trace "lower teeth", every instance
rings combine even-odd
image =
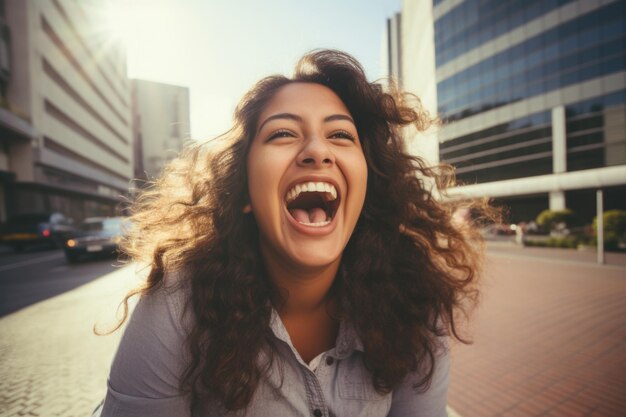
[[[330,224],[331,220],[327,220],[325,221],[313,223],[299,222],[301,224],[308,226],[317,227],[321,227]]]

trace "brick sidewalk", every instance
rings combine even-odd
[[[626,268],[586,265],[558,260],[513,256],[507,253],[491,251],[484,280],[483,301],[474,318],[473,345],[454,345],[453,352],[452,382],[449,399],[450,404],[462,417],[603,416],[626,417]]]
[[[133,266],[129,266],[74,290],[24,309],[0,319],[0,417],[27,416],[87,417],[105,394],[108,371],[114,352],[119,342],[120,332],[104,337],[95,336],[91,331],[95,322],[107,324],[114,320],[116,307],[125,291],[136,283]]]

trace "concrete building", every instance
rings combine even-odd
[[[396,13],[395,15],[387,19],[387,22],[383,36],[382,53],[383,58],[381,60],[382,65],[381,72],[383,77],[395,80],[398,83],[402,78],[402,72],[401,61],[402,57],[401,48],[402,48],[401,41],[402,17],[401,13]]]
[[[120,195],[127,192],[129,181],[133,174],[132,142],[129,81],[126,76],[126,59],[123,49],[98,28],[102,28],[98,10],[104,3],[100,1],[56,0],[5,0],[0,3],[0,80],[2,97],[0,105],[0,221],[12,214],[29,212],[58,211],[78,221],[87,216],[113,214]]]
[[[388,19],[385,35],[383,59],[387,66],[383,71],[383,76],[395,80],[401,88],[416,95],[425,109],[433,116],[438,114],[434,52],[432,14],[432,9],[430,1],[404,1],[402,12]],[[432,164],[437,164],[439,160],[439,143],[436,129],[418,133],[413,127],[405,128],[404,134],[408,137],[408,149],[411,153],[419,155]]]
[[[444,126],[438,133],[438,160],[455,165],[458,180],[465,184],[450,191],[455,196],[491,196],[510,206],[512,223],[532,219],[544,208],[570,208],[588,220],[596,213],[596,190],[604,190],[604,209],[626,208],[626,0],[437,0],[429,1],[405,0],[402,9],[401,51],[402,79],[405,88],[419,95],[444,118]],[[430,159],[434,159],[434,147],[430,147]]]
[[[182,148],[185,141],[190,138],[190,115],[189,88],[136,79],[131,81],[132,89],[133,132],[135,147],[135,178],[140,180],[153,179],[160,174],[164,166],[176,156]]]

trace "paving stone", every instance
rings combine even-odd
[[[622,266],[607,267],[568,261],[564,252],[552,259],[490,252],[483,284],[483,300],[474,317],[472,345],[452,344],[453,361],[449,403],[462,417],[509,416],[551,416],[604,415],[610,417],[626,416],[626,301],[626,268]],[[494,414],[494,409],[511,406]]]
[[[106,391],[106,380],[110,364],[121,335],[119,331],[109,336],[97,336],[92,333],[94,323],[109,324],[114,321],[117,306],[123,295],[138,282],[135,273],[135,266],[130,265],[66,293],[31,306],[0,319],[0,332],[3,336],[0,340],[0,416],[9,417],[24,415],[54,417],[89,416]]]

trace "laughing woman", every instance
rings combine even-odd
[[[384,91],[379,85],[368,82],[359,63],[342,52],[323,50],[305,55],[298,63],[293,78],[274,76],[263,79],[242,99],[236,111],[234,127],[216,142],[191,146],[168,167],[162,178],[137,201],[126,249],[136,260],[152,266],[146,284],[129,295],[141,294],[112,365],[102,416],[406,416],[445,417],[449,367],[448,338],[458,338],[456,316],[474,303],[481,250],[471,226],[460,227],[452,219],[453,208],[436,200],[425,184],[450,182],[442,170],[428,169],[422,160],[406,153],[400,129],[411,124],[424,131],[432,121],[419,106],[406,104],[404,95]]]

